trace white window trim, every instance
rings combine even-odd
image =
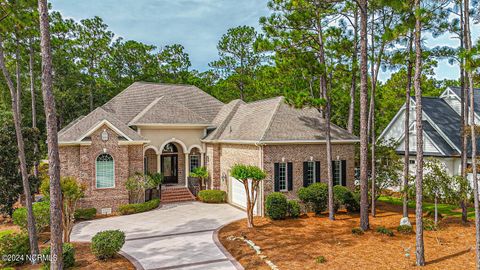
[[[333,179],[333,184],[336,185],[342,185],[342,181],[343,175],[342,176],[343,171],[342,160],[334,160],[335,163],[333,163],[337,166],[338,166],[339,171],[338,176],[339,176],[338,183],[335,182],[335,179]],[[335,172],[335,168],[333,168],[333,172]],[[332,175],[335,176],[335,175],[336,174]]]
[[[279,173],[278,177],[279,181],[279,191],[282,192],[288,192],[288,163],[286,162],[280,162],[279,165]],[[281,189],[280,178],[280,168],[281,164],[284,164],[285,166],[285,189]]]
[[[188,159],[189,165],[189,169],[190,173],[193,171],[192,166],[192,157],[197,157],[198,161],[198,166],[196,167],[200,167],[202,166],[201,162],[201,158],[200,154],[190,154],[189,157],[189,161]]]
[[[312,184],[317,183],[316,170],[316,161],[307,161],[307,163],[311,163],[313,164],[312,168],[313,172],[312,170],[312,176],[313,178],[311,183],[309,184]],[[308,164],[307,166],[307,175],[308,173]]]
[[[115,178],[116,180],[115,173],[115,160],[111,154],[105,153],[100,153],[95,159],[95,188],[98,189],[112,189],[116,187],[116,183]],[[97,160],[99,156],[104,155],[102,154],[107,154],[111,156],[113,163],[113,186],[109,187],[98,187],[97,170]]]

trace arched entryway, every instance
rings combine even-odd
[[[146,150],[144,156],[144,162],[145,174],[152,174],[158,172],[158,167],[157,169],[158,164],[157,159],[157,153],[154,149],[150,148]]]
[[[180,163],[180,159],[183,155],[181,148],[176,143],[170,142],[165,145],[162,150],[161,157],[161,170],[160,170],[164,177],[164,184],[179,184],[179,179],[181,180],[183,176],[180,172],[179,168],[182,168]]]

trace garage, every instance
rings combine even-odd
[[[246,199],[245,189],[243,183],[232,177],[230,177],[230,181],[229,185],[230,189],[230,203],[245,210],[246,210],[246,204],[247,206]],[[255,203],[254,212],[255,216],[259,211],[258,210],[258,203]],[[257,202],[260,200],[260,196],[257,196]],[[251,188],[251,181],[250,183],[249,182]]]

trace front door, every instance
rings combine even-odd
[[[178,182],[178,156],[176,155],[162,155],[161,158],[161,171],[164,177],[164,183],[167,184],[177,184]]]

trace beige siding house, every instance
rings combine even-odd
[[[240,207],[245,205],[243,188],[236,179],[230,177],[230,168],[237,163],[257,165],[268,173],[261,187],[256,213],[263,214],[263,203],[265,196],[274,191],[284,192],[288,197],[295,198],[299,188],[315,182],[326,182],[326,166],[333,166],[335,184],[353,187],[355,144],[359,139],[338,126],[332,126],[332,148],[334,161],[329,164],[326,159],[324,121],[315,109],[295,109],[286,104],[284,98],[280,97],[248,103],[238,100],[225,104],[194,86],[159,84],[139,82],[133,84],[104,105],[85,116],[77,119],[60,131],[59,136],[62,176],[73,176],[87,186],[86,198],[82,200],[81,207],[94,207],[103,212],[115,211],[119,205],[128,203],[128,194],[125,188],[125,179],[137,172],[161,172],[165,177],[165,187],[188,187],[188,176],[192,169],[199,166],[205,166],[209,173],[209,188],[226,190],[229,202]]]

